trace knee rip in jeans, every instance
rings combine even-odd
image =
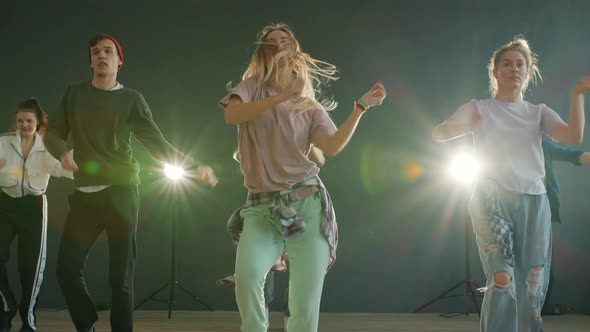
[[[541,317],[541,309],[543,301],[544,296],[543,292],[544,276],[544,266],[535,266],[530,269],[527,275],[527,289],[533,310],[535,319],[540,321]]]
[[[512,282],[512,276],[507,272],[497,272],[494,276],[494,287],[501,290],[509,288]]]
[[[539,292],[543,283],[543,266],[538,266],[531,268],[527,275],[527,283],[528,293],[532,295],[533,295]]]

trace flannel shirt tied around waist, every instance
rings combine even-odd
[[[306,227],[305,220],[299,215],[297,211],[288,205],[292,202],[302,200],[319,191],[322,207],[321,232],[326,238],[330,247],[330,251],[328,269],[332,266],[335,260],[338,240],[338,231],[335,214],[332,201],[328,192],[319,177],[315,176],[306,180],[296,184],[289,190],[277,192],[259,193],[248,193],[247,199],[246,203],[233,213],[228,221],[227,228],[236,247],[239,241],[240,235],[243,228],[243,220],[240,215],[241,210],[259,204],[270,204],[269,208],[272,214],[278,217],[282,226],[282,235],[284,239],[296,236],[306,231]],[[286,269],[286,265],[287,253],[285,252],[278,263],[273,266],[272,270],[278,271],[282,271]]]

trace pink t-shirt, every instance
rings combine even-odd
[[[249,191],[255,193],[288,190],[295,184],[303,181],[319,173],[319,168],[306,157],[312,145],[318,138],[328,135],[332,135],[338,130],[324,109],[319,108],[299,113],[289,110],[287,101],[259,114],[255,119],[238,124],[238,147],[240,155],[240,164],[244,179],[244,184]],[[232,95],[236,95],[240,97],[243,103],[253,102],[279,93],[275,90],[265,85],[260,85],[255,78],[251,77],[244,80],[231,92],[220,101],[222,108],[227,105]]]

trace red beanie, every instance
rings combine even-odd
[[[112,36],[108,34],[98,34],[91,38],[91,42],[92,41],[98,38],[99,38],[99,40],[105,39],[105,38],[110,40],[115,44],[117,51],[117,53],[121,61],[121,65],[117,66],[119,70],[120,68],[124,62],[124,60],[121,46],[117,40]],[[91,47],[93,46],[89,46],[88,52],[89,56],[89,60],[91,61]]]

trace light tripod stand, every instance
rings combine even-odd
[[[463,212],[465,244],[465,278],[441,293],[434,298],[421,305],[412,312],[417,313],[439,300],[447,298],[462,297],[471,298],[474,308],[478,315],[480,314],[480,307],[477,301],[477,297],[480,296],[476,291],[479,287],[474,281],[470,273],[470,244],[469,229],[471,229],[465,212]],[[450,294],[460,287],[465,284],[465,290],[463,294]],[[462,315],[469,315],[465,311],[464,313],[442,314],[443,317],[452,317]]]
[[[172,308],[176,301],[175,296],[175,290],[177,287],[192,298],[196,302],[200,304],[210,311],[214,311],[212,307],[203,301],[197,296],[193,294],[176,279],[176,235],[178,207],[175,199],[171,200],[172,210],[172,223],[171,246],[171,253],[170,276],[168,281],[137,304],[134,309],[138,309],[144,304],[151,300],[159,302],[168,302],[168,319],[171,319]],[[173,181],[177,181],[181,179],[183,175],[183,170],[177,167],[170,166],[166,165],[166,175]],[[169,296],[167,301],[155,298],[155,296],[167,288],[169,288]],[[178,183],[173,183],[173,185],[178,185]]]
[[[471,251],[470,240],[470,234],[471,226],[469,221],[467,204],[469,191],[467,189],[474,183],[479,167],[479,163],[468,153],[463,153],[456,156],[450,165],[450,175],[464,184],[470,186],[460,188],[461,202],[461,218],[464,224],[465,256],[465,277],[460,281],[443,292],[434,298],[421,305],[413,311],[415,313],[419,312],[439,300],[447,298],[462,297],[470,298],[478,315],[480,314],[480,307],[477,301],[477,297],[481,295],[476,292],[479,287],[474,281],[470,272],[470,255]],[[455,317],[463,314],[468,316],[468,312],[460,313],[442,314],[443,317]],[[463,294],[450,294],[460,287],[465,284],[465,290]]]

